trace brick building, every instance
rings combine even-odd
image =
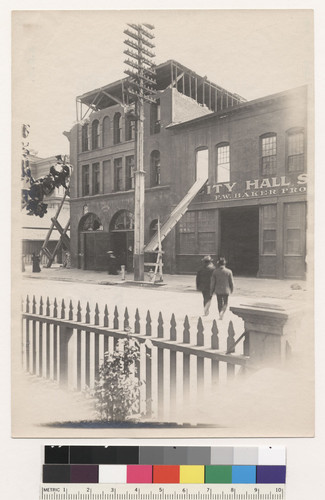
[[[169,61],[157,67],[157,103],[145,105],[144,168],[146,172],[145,207],[145,239],[146,245],[155,233],[158,219],[168,227],[168,234],[163,242],[165,271],[175,273],[195,273],[203,255],[225,256],[235,274],[279,278],[303,278],[305,274],[307,179],[306,175],[307,117],[307,87],[302,87],[248,102],[174,61]],[[70,160],[74,168],[71,183],[71,257],[73,266],[85,269],[104,269],[107,265],[107,250],[113,250],[122,264],[132,271],[134,191],[133,177],[134,159],[134,122],[130,118],[132,103],[128,101],[127,78],[77,97],[79,111],[78,122],[67,135],[70,141]],[[169,216],[178,206],[183,208],[177,224]],[[84,107],[90,112],[88,120],[82,117]]]

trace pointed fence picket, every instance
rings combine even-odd
[[[99,370],[104,358],[104,353],[112,352],[118,348],[123,350],[123,343],[118,341],[132,337],[140,349],[140,360],[134,370],[134,375],[142,380],[140,399],[140,411],[148,417],[158,417],[167,420],[172,418],[178,408],[186,407],[188,403],[195,404],[208,389],[220,382],[221,369],[226,380],[232,379],[236,374],[244,372],[249,358],[249,349],[248,336],[244,332],[238,340],[242,340],[243,354],[235,354],[235,348],[239,346],[232,321],[228,327],[227,351],[220,351],[219,346],[219,334],[216,320],[212,324],[211,332],[205,332],[202,318],[198,319],[195,333],[186,315],[183,324],[177,324],[174,313],[167,322],[160,311],[156,323],[152,318],[149,309],[143,323],[137,308],[134,319],[130,319],[128,308],[120,315],[116,305],[113,310],[111,323],[107,304],[102,315],[96,302],[93,316],[88,302],[83,308],[79,300],[75,308],[71,300],[67,308],[64,299],[59,306],[56,297],[52,304],[47,296],[46,301],[41,297],[37,303],[34,295],[32,300],[27,296],[23,306],[22,319],[22,364],[25,371],[38,376],[56,381],[60,384],[79,391],[87,387],[93,388],[99,376]]]

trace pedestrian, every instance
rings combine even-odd
[[[32,272],[35,273],[41,272],[40,263],[40,257],[33,252],[32,257]]]
[[[215,293],[217,297],[218,308],[219,314],[219,319],[222,320],[225,312],[227,308],[229,295],[233,292],[234,287],[232,271],[226,267],[226,258],[221,257],[217,263],[218,267],[213,271],[211,279],[211,288],[210,290],[211,296]]]
[[[216,267],[213,265],[213,261],[210,255],[206,255],[202,260],[202,264],[201,268],[197,271],[196,280],[196,286],[197,290],[202,292],[203,297],[204,311],[204,316],[208,316],[211,302],[212,295],[210,290],[211,286],[211,277]]]
[[[117,260],[112,250],[107,252],[108,258],[108,274],[116,275],[118,274],[117,265]]]

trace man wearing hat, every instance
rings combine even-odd
[[[202,258],[202,267],[198,271],[196,277],[196,286],[197,290],[202,292],[203,297],[204,309],[204,314],[206,317],[209,313],[209,310],[211,302],[212,295],[210,291],[211,285],[211,278],[212,274],[215,269],[211,256],[209,255]]]
[[[233,280],[233,275],[231,270],[226,267],[226,262],[225,258],[221,257],[218,262],[218,267],[213,271],[211,279],[211,287],[210,292],[212,297],[214,292],[217,297],[218,308],[219,314],[219,319],[222,320],[228,304],[228,299],[229,295],[233,292],[234,285]]]

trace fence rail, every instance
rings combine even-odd
[[[233,322],[229,322],[226,352],[219,349],[219,334],[216,320],[213,321],[211,332],[205,332],[201,318],[197,322],[195,343],[191,342],[191,328],[187,315],[179,330],[173,313],[167,325],[160,311],[156,325],[154,325],[149,310],[144,322],[140,321],[140,316],[138,308],[132,322],[126,307],[122,316],[115,305],[111,317],[107,305],[101,315],[97,303],[92,315],[88,301],[83,311],[79,300],[75,310],[71,301],[67,308],[63,299],[59,305],[56,298],[51,304],[49,298],[44,301],[41,296],[37,303],[35,295],[31,301],[28,296],[23,304],[22,321],[22,363],[25,370],[32,374],[55,381],[74,390],[82,390],[87,387],[93,388],[106,352],[112,352],[118,348],[118,340],[129,338],[136,339],[140,350],[140,358],[138,376],[143,383],[140,390],[140,411],[148,417],[157,417],[171,420],[176,417],[178,410],[189,404],[197,404],[202,396],[215,385],[233,379],[238,372],[244,372],[249,358],[248,335],[242,334],[243,354],[235,354],[236,343]]]

